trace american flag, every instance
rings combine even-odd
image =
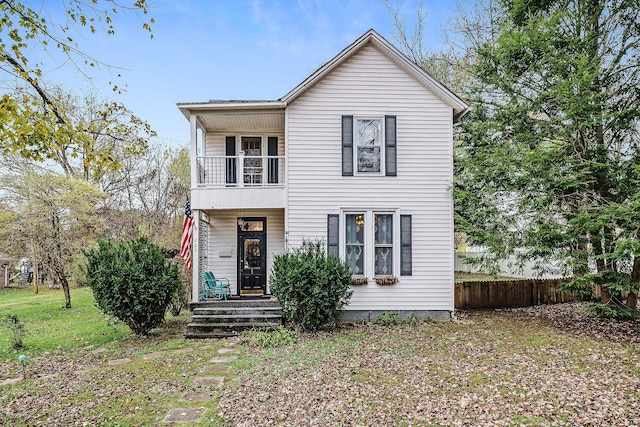
[[[183,222],[180,252],[181,257],[184,259],[185,265],[188,270],[191,270],[192,266],[191,249],[192,235],[193,231],[194,221],[191,210],[190,205],[188,198],[185,205],[185,214]]]

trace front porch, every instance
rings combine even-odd
[[[206,296],[204,274],[209,271],[216,279],[220,279],[229,285],[230,296],[254,295],[252,296],[270,295],[269,276],[275,254],[281,253],[285,250],[284,209],[222,209],[217,210],[193,211],[198,218],[194,232],[193,247],[193,279],[192,302],[204,302]]]

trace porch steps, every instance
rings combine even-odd
[[[238,335],[243,331],[258,328],[277,328],[281,325],[280,306],[277,301],[272,301],[265,299],[254,299],[250,300],[236,299],[225,301],[219,301],[191,304],[191,321],[187,326],[185,333],[185,338],[220,338]]]

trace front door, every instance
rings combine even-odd
[[[244,184],[249,186],[254,185],[261,185],[262,183],[263,172],[262,157],[262,141],[261,137],[242,137],[241,142],[241,148],[245,154],[243,176]]]
[[[238,218],[238,266],[240,282],[240,295],[266,295],[266,218]]]

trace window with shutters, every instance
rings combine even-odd
[[[374,278],[398,275],[403,276],[412,276],[412,215],[400,215],[398,211],[364,210],[344,210],[339,214],[328,214],[327,219],[327,254],[342,257],[349,265],[354,276]]]
[[[342,254],[349,265],[354,276],[374,277],[398,275],[400,267],[400,244],[398,236],[400,232],[397,212],[391,212],[364,210],[359,212],[345,211],[342,232],[343,237]]]
[[[364,117],[342,116],[342,176],[367,175],[397,176],[396,143],[396,116],[387,115],[383,117]]]

